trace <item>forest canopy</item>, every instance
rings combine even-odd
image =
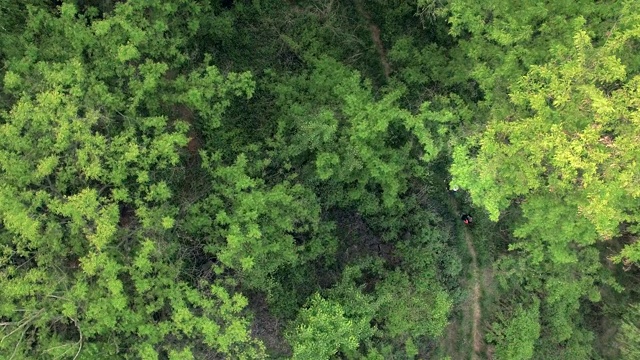
[[[193,0],[0,0],[0,333],[0,358],[18,359],[637,359],[640,355],[640,65],[640,3],[636,1],[378,0],[323,1]]]

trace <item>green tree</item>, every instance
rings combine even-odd
[[[448,317],[452,304],[451,300],[448,294],[430,279],[410,276],[405,273],[396,271],[389,274],[379,285],[377,292],[382,304],[378,319],[385,324],[385,334],[392,338],[417,338],[422,336],[439,337],[448,323]]]
[[[368,332],[369,325],[367,321],[357,321],[346,316],[344,308],[338,303],[323,298],[319,294],[315,294],[310,300],[307,306],[301,310],[296,321],[296,326],[290,338],[293,348],[293,359],[328,359],[339,352],[349,352],[357,349],[364,334]]]
[[[279,269],[298,265],[322,255],[331,254],[336,245],[320,223],[320,208],[315,195],[301,185],[285,181],[270,187],[259,177],[253,178],[248,174],[250,169],[247,158],[244,154],[239,155],[233,165],[224,166],[216,156],[210,156],[203,152],[203,168],[208,170],[213,191],[209,196],[191,205],[185,224],[187,229],[194,236],[205,236],[209,239],[204,244],[206,252],[216,257],[220,262],[217,272],[222,272],[225,267],[237,271],[237,277],[247,289],[271,290],[274,280],[273,276]]]
[[[484,96],[484,107],[496,117],[509,117],[508,108],[504,108],[508,100],[509,88],[523,75],[527,72],[530,66],[543,64],[551,59],[551,50],[559,46],[567,46],[571,44],[573,36],[586,19],[589,23],[589,29],[602,40],[606,31],[610,30],[617,18],[621,7],[619,3],[607,2],[596,3],[588,1],[557,1],[550,3],[542,3],[534,1],[511,2],[506,0],[477,2],[464,0],[456,0],[447,2],[448,20],[451,26],[450,33],[459,39],[458,47],[464,52],[471,67],[470,75],[478,84]]]
[[[629,306],[623,318],[618,334],[616,338],[617,342],[620,347],[621,353],[624,359],[632,359],[640,357],[640,306],[633,304]]]
[[[279,126],[275,139],[274,159],[287,168],[295,169],[312,187],[322,189],[328,204],[342,206],[357,202],[359,210],[364,213],[374,213],[382,208],[403,208],[398,198],[407,191],[409,178],[423,176],[425,162],[434,158],[439,149],[432,138],[427,126],[430,121],[452,116],[445,112],[432,112],[425,103],[421,113],[415,115],[395,104],[403,93],[402,89],[391,91],[380,99],[374,99],[370,83],[362,83],[361,75],[330,58],[310,59],[310,71],[277,84],[274,88],[277,98],[276,104],[281,111]]]
[[[458,146],[454,152],[453,182],[469,189],[474,201],[486,208],[495,220],[514,198],[525,198],[524,211],[530,223],[519,230],[519,236],[527,236],[544,229],[552,220],[559,226],[538,235],[558,250],[565,245],[557,244],[558,240],[590,244],[600,237],[608,239],[618,234],[618,224],[632,219],[637,210],[637,190],[631,179],[636,176],[634,164],[639,153],[634,139],[638,128],[635,123],[637,95],[635,89],[638,81],[633,57],[622,62],[620,55],[638,36],[637,28],[632,27],[639,21],[633,6],[629,5],[621,15],[618,28],[601,48],[594,48],[585,30],[576,34],[572,48],[557,47],[555,51],[556,59],[546,65],[534,66],[512,89],[510,96],[513,105],[510,116],[493,118],[482,135],[476,136],[465,146]],[[470,162],[473,147],[479,150]]]
[[[189,58],[184,43],[199,31],[188,15],[207,10],[206,6],[192,1],[162,2],[147,1],[119,3],[113,12],[99,19],[90,14],[79,14],[73,5],[63,4],[55,16],[45,9],[30,7],[24,32],[13,41],[17,47],[7,54],[3,94],[10,104],[1,115],[0,132],[5,140],[0,146],[0,206],[1,232],[0,315],[4,324],[0,352],[25,358],[68,357],[110,358],[130,353],[142,358],[156,358],[162,354],[199,354],[212,351],[237,358],[259,357],[263,348],[250,337],[247,320],[241,312],[247,304],[246,297],[218,284],[188,281],[184,275],[185,252],[174,227],[180,207],[174,199],[175,185],[180,182],[181,155],[187,143],[187,123],[164,115],[175,105],[184,101],[214,124],[228,103],[220,99],[251,90],[245,74],[222,75],[205,62],[187,66]],[[187,73],[172,80],[165,76],[169,68]]]
[[[516,310],[512,317],[504,324],[494,323],[492,327],[492,333],[489,334],[488,340],[497,342],[495,353],[497,358],[504,359],[531,359],[534,355],[534,344],[540,335],[541,327],[539,321],[539,302],[536,298],[533,305],[530,309],[524,309],[520,306]]]

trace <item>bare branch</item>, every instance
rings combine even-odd
[[[74,324],[78,330],[80,337],[80,338],[78,342],[79,346],[77,351],[74,357],[73,356],[73,360],[76,360],[80,353],[83,346],[83,334],[78,324],[76,319],[72,319],[72,320],[74,323]]]
[[[10,360],[14,358],[18,348],[23,339],[27,329],[25,329],[22,333],[20,338],[16,344],[12,353]]]
[[[12,331],[1,339],[0,338],[0,343],[2,343],[5,339],[9,337],[30,323],[41,314],[44,310],[45,309],[41,309],[38,311],[32,316],[28,319],[23,319],[17,327]]]

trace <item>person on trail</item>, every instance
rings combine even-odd
[[[467,225],[470,225],[472,222],[472,217],[468,214],[463,214],[461,217],[462,221]]]

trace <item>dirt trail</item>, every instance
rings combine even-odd
[[[468,252],[471,258],[470,271],[471,269],[471,284],[470,288],[471,292],[468,302],[470,306],[472,322],[471,325],[471,334],[473,347],[470,358],[473,360],[478,360],[483,350],[483,339],[481,327],[482,314],[481,309],[481,297],[482,293],[481,288],[483,284],[483,274],[478,267],[477,253],[473,241],[472,235],[469,226],[464,225],[464,237]],[[449,199],[449,203],[454,212],[460,214],[455,198],[452,195]]]
[[[477,256],[469,230],[465,228],[465,241],[470,255],[472,259],[471,265],[472,281],[473,285],[471,297],[473,323],[472,321],[473,352],[470,359],[479,359],[478,354],[481,353],[482,347],[482,336],[480,326],[481,316],[481,305],[480,307],[481,293],[480,285],[481,283],[481,275],[477,263]]]
[[[371,33],[371,38],[375,46],[380,58],[380,62],[383,68],[384,74],[388,81],[391,73],[391,67],[386,55],[386,52],[384,46],[380,37],[380,30],[378,26],[374,23],[370,15],[363,7],[361,1],[356,0],[355,3],[357,11],[360,13],[367,22]]]

